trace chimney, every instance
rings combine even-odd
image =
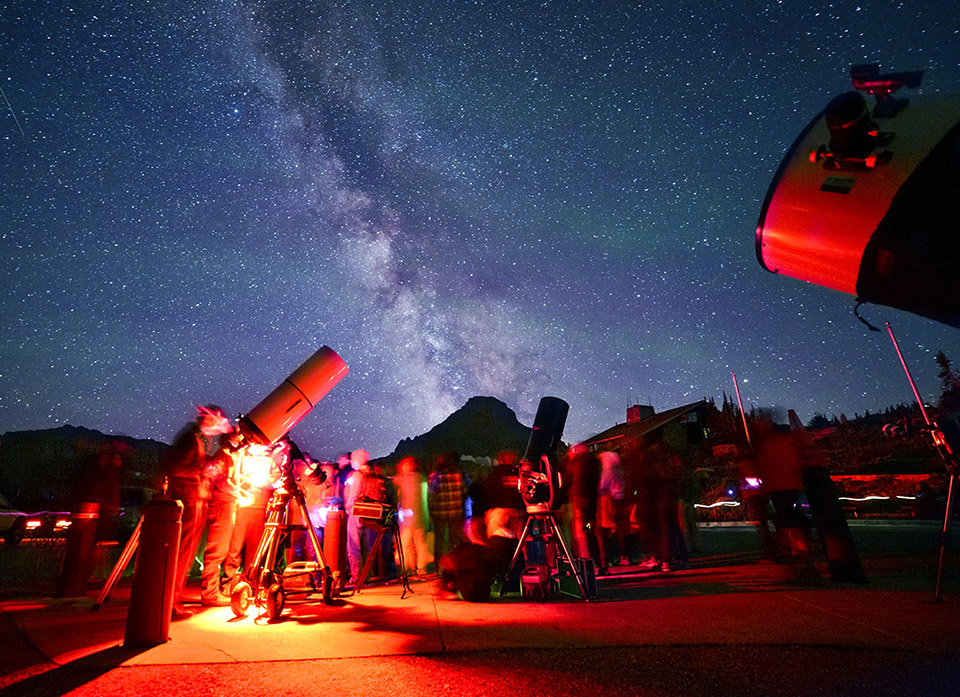
[[[648,405],[634,405],[627,408],[627,423],[630,423],[646,419],[654,415],[655,411],[653,407]]]

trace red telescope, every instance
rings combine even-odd
[[[323,346],[296,370],[288,376],[286,380],[248,413],[239,417],[239,428],[245,438],[253,442],[268,445],[282,439],[349,371],[347,365],[333,349]]]
[[[960,328],[960,95],[932,95],[899,100],[890,95],[901,87],[918,87],[922,73],[879,74],[878,66],[855,66],[851,71],[854,87],[877,98],[872,112],[861,92],[848,92],[837,97],[801,133],[784,157],[766,196],[756,231],[756,254],[765,269],[856,296],[858,300],[899,308]]]

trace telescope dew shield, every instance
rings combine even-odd
[[[853,295],[862,301],[891,306],[960,327],[960,275],[956,272],[960,256],[960,95],[938,95],[898,100],[895,108],[874,108],[872,115],[857,108],[858,93],[848,93],[837,98],[805,128],[785,156],[769,188],[756,230],[756,255],[764,269]]]
[[[253,441],[266,445],[276,442],[290,431],[349,371],[343,359],[330,347],[324,346],[298,368],[278,387],[249,412],[240,418],[240,427],[245,436]]]
[[[526,449],[523,460],[530,463],[538,463],[543,455],[552,453],[560,443],[569,409],[568,403],[561,399],[550,396],[541,398]]]

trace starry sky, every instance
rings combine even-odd
[[[400,439],[424,433],[476,394],[500,398],[529,426],[542,395],[559,396],[571,404],[564,439],[578,441],[624,420],[627,405],[643,402],[661,410],[732,392],[734,370],[746,405],[850,416],[913,398],[887,332],[870,332],[853,316],[853,297],[764,271],[755,259],[754,236],[761,203],[784,151],[831,97],[850,89],[849,66],[876,62],[883,71],[926,70],[919,94],[960,91],[960,4],[953,0],[917,2],[466,1],[451,2],[151,0],[112,3],[12,0],[0,6],[0,270],[0,432],[72,425],[169,442],[200,403],[218,403],[232,415],[250,410],[323,344],[343,356],[351,372],[290,434],[316,458],[359,447],[386,456]],[[941,349],[960,363],[959,330],[899,311],[867,305],[860,312],[877,326],[890,321],[922,395],[939,394],[934,354]]]

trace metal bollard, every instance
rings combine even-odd
[[[80,504],[79,511],[71,515],[71,523],[68,534],[66,552],[57,585],[56,597],[79,597],[85,595],[87,588],[87,583],[93,568],[98,522],[99,504],[95,502],[84,502]]]
[[[327,515],[324,529],[323,550],[323,556],[331,572],[339,575],[345,583],[344,573],[346,560],[346,514],[342,511],[329,511]]]
[[[169,627],[171,618],[183,505],[180,501],[156,499],[144,505],[141,531],[124,637],[124,646],[148,647],[165,643],[169,638]]]

